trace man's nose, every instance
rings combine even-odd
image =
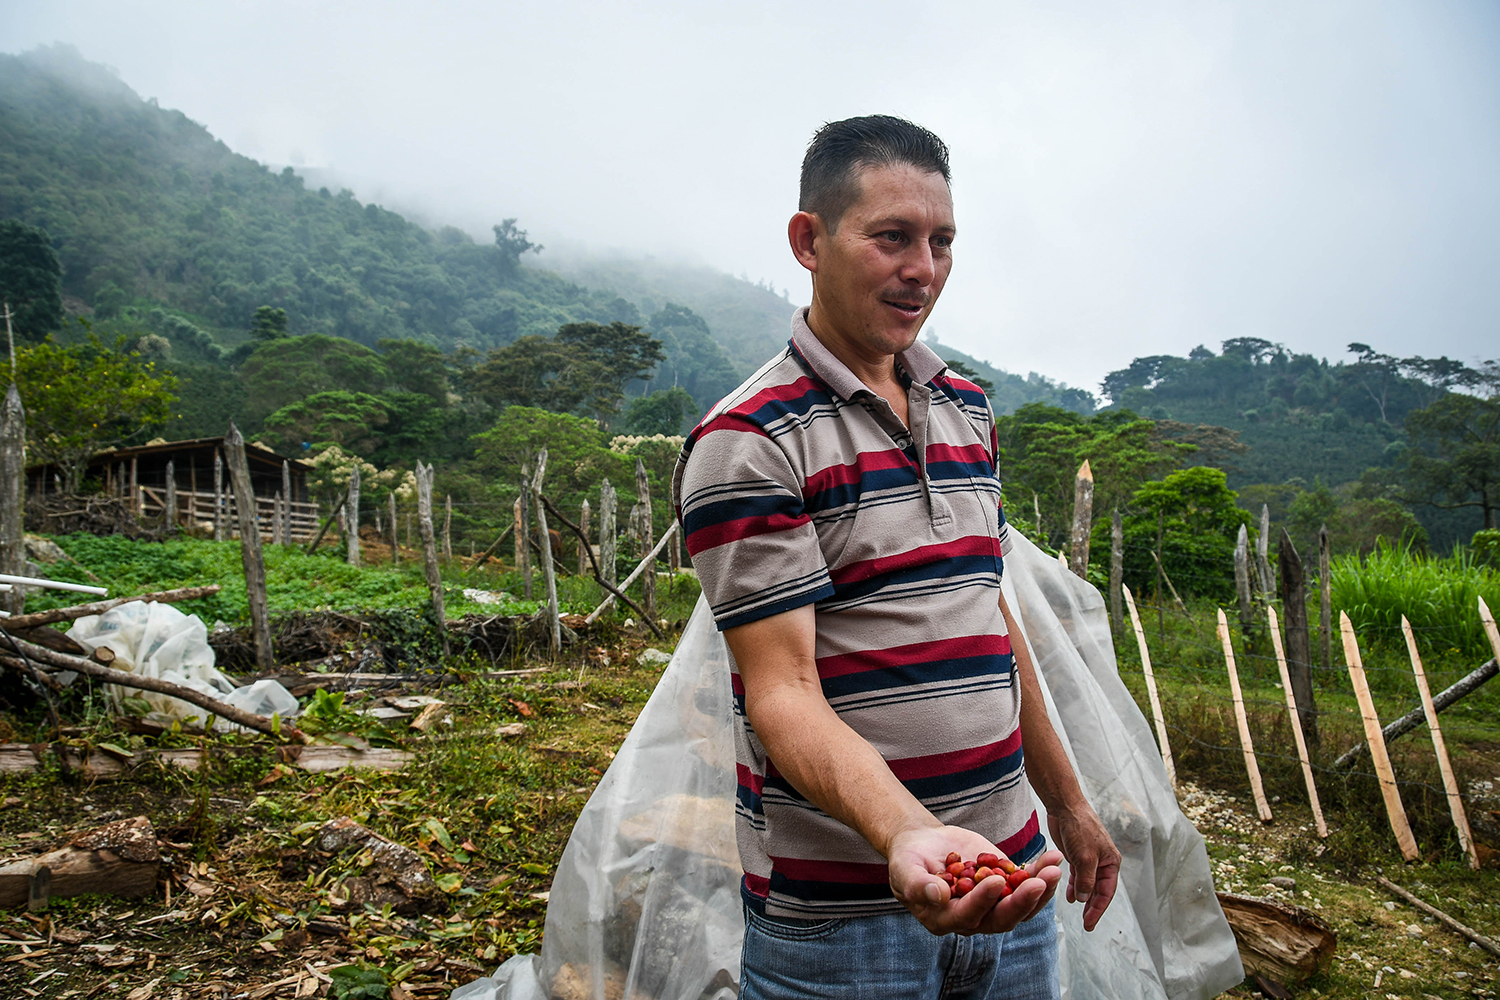
[[[913,240],[903,261],[901,277],[904,282],[924,287],[932,283],[935,277],[935,264],[933,250],[926,240]]]

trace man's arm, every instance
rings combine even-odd
[[[811,604],[724,631],[745,690],[745,711],[754,730],[779,772],[807,799],[860,834],[888,860],[892,891],[932,933],[991,933],[1005,931],[1035,914],[1053,893],[1060,876],[1058,852],[1047,852],[1027,867],[1033,876],[1002,900],[1000,879],[985,879],[969,894],[951,903],[948,886],[937,876],[949,851],[968,859],[996,849],[983,835],[941,823],[896,778],[878,752],[838,717],[823,695],[815,663],[815,611]]]
[[[999,605],[1007,624],[1021,686],[1021,728],[1028,778],[1046,809],[1053,840],[1072,867],[1066,896],[1069,902],[1084,901],[1084,929],[1092,931],[1115,894],[1121,855],[1092,807],[1085,798],[1068,757],[1050,721],[1028,647],[1001,593]]]

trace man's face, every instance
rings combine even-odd
[[[820,336],[831,336],[852,352],[871,360],[903,352],[913,344],[945,284],[952,265],[951,246],[955,231],[952,198],[942,175],[903,165],[889,167],[871,167],[860,170],[861,196],[844,214],[831,234],[821,224],[817,227],[812,322]]]

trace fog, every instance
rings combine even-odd
[[[346,180],[361,198],[486,236],[488,224],[513,216],[543,245],[680,256],[788,290],[793,301],[805,301],[808,281],[785,247],[801,154],[810,134],[826,120],[879,111],[907,116],[936,130],[951,146],[959,233],[954,274],[930,324],[944,341],[1015,372],[1036,371],[1086,388],[1131,359],[1250,335],[1336,358],[1355,340],[1394,354],[1495,357],[1500,303],[1500,7],[1489,3],[1081,4],[1044,9],[1011,3],[477,3],[119,3],[11,0],[0,11],[0,48],[11,53],[60,40],[115,68],[133,89],[202,123],[236,150],[275,165],[297,164]]]

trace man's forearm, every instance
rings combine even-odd
[[[892,839],[904,830],[942,825],[893,774],[883,757],[863,738],[853,730],[820,697],[808,698],[793,687],[780,687],[747,702],[746,713],[772,764],[797,790],[826,813],[855,830],[885,857]]]

